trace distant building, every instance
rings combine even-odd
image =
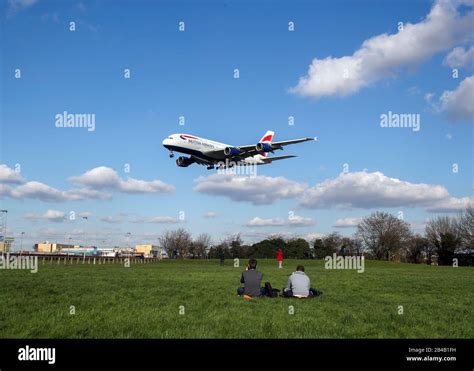
[[[35,244],[34,248],[36,252],[43,253],[58,253],[63,249],[69,249],[78,248],[81,246],[75,245],[64,244],[54,243],[45,242],[43,243],[39,243]]]
[[[8,237],[6,238],[1,240],[0,243],[0,253],[6,253],[10,251],[12,245],[14,240],[13,238],[8,238]]]
[[[102,255],[99,252],[97,247],[93,246],[87,247],[83,247],[78,246],[71,248],[67,247],[63,247],[58,251],[63,254],[64,254],[80,256],[98,256]]]
[[[159,246],[150,244],[143,244],[139,245],[136,245],[134,252],[137,254],[142,254],[146,257],[156,257],[163,258],[164,256],[162,250]]]

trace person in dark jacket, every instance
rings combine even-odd
[[[246,271],[243,272],[241,276],[241,283],[245,286],[237,289],[238,296],[247,295],[252,297],[265,296],[265,289],[261,287],[261,282],[263,277],[262,273],[256,270],[257,265],[257,261],[254,259],[250,259],[247,266]]]
[[[220,260],[220,265],[224,265],[225,260],[225,256],[224,251],[221,251],[219,256]]]

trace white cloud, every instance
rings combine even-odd
[[[277,177],[261,176],[253,177],[239,176],[231,174],[214,174],[206,177],[202,176],[196,179],[195,184],[194,191],[211,195],[227,197],[235,201],[245,201],[250,202],[256,205],[270,204],[278,200],[286,198],[292,198],[303,192],[306,187],[305,185],[289,180],[283,177]]]
[[[314,220],[310,218],[306,218],[298,215],[294,215],[288,219],[288,224],[291,226],[310,226],[315,224]]]
[[[105,222],[105,223],[114,224],[121,223],[123,220],[123,218],[119,216],[106,216],[99,218],[99,220]]]
[[[108,200],[112,198],[111,194],[87,188],[80,188],[76,189],[72,189],[67,191],[62,191],[62,193],[66,195],[65,200],[71,200],[75,201],[76,200],[95,199],[104,200]]]
[[[250,220],[245,224],[248,226],[258,227],[277,226],[281,226],[285,225],[285,220],[277,218],[278,219],[263,219],[259,217],[254,217],[254,218]]]
[[[148,181],[133,179],[135,178],[129,178],[126,180],[120,180],[120,191],[126,193],[134,194],[147,193],[172,192],[175,190],[174,186],[165,183],[159,180]]]
[[[34,5],[34,4],[38,2],[38,0],[8,0],[8,15],[11,16]]]
[[[38,199],[44,201],[58,202],[84,200],[87,199],[99,199],[104,200],[113,198],[110,193],[105,192],[105,190],[121,192],[129,194],[138,194],[164,192],[170,192],[174,191],[174,186],[165,183],[159,180],[147,181],[131,178],[121,179],[115,170],[105,167],[98,167],[88,171],[82,175],[70,178],[74,183],[83,185],[86,187],[79,188],[75,188],[65,191],[60,190],[43,183],[36,181],[27,181],[16,172],[4,164],[0,164],[0,196],[21,199]],[[14,188],[8,184],[20,184]]]
[[[11,187],[0,183],[0,197],[4,197],[8,196],[9,197],[11,193]]]
[[[443,62],[446,65],[452,68],[469,67],[473,67],[474,59],[474,46],[472,46],[467,50],[461,47],[457,47],[452,50],[445,58]]]
[[[204,218],[213,218],[217,217],[218,214],[216,212],[210,211],[211,212],[206,212],[204,215],[203,214]]]
[[[257,240],[263,239],[273,234],[269,232],[261,230],[245,230],[243,231],[239,231],[238,234],[239,234],[243,237],[248,238],[252,240],[254,240],[259,239]]]
[[[442,209],[453,211],[462,209],[471,198],[460,198],[452,197],[444,186],[421,183],[413,183],[395,178],[389,177],[380,172],[354,172],[352,173],[342,173],[334,179],[327,179],[311,187],[305,184],[295,182],[282,177],[258,176],[253,178],[236,176],[228,174],[216,174],[196,179],[195,191],[216,196],[224,196],[238,202],[250,202],[256,205],[270,204],[279,200],[288,198],[298,200],[300,206],[311,209],[342,208],[370,209],[400,207],[419,207],[431,211]],[[294,220],[293,225],[311,225],[312,220],[308,218],[302,218],[297,216]],[[264,223],[258,219],[251,223]]]
[[[24,182],[25,181],[23,177],[17,172],[6,165],[4,164],[0,164],[0,184],[20,184]]]
[[[146,193],[169,192],[174,191],[174,186],[165,183],[159,180],[147,181],[135,179],[130,177],[126,179],[121,179],[116,171],[108,167],[101,166],[90,170],[79,176],[75,176],[70,178],[71,181],[77,184],[81,184],[94,189],[104,189],[113,190],[125,193],[136,194]]]
[[[326,234],[316,233],[310,233],[303,235],[300,237],[306,240],[311,243],[316,239],[320,239],[326,236],[324,235]]]
[[[92,169],[79,176],[74,176],[70,178],[72,182],[85,185],[92,188],[99,189],[114,189],[119,188],[120,178],[115,170],[107,167],[101,166]]]
[[[464,121],[464,120],[473,122],[474,118],[474,75],[463,80],[455,90],[450,91],[448,90],[444,91],[440,98],[439,106],[439,110],[447,115],[450,119],[458,121]]]
[[[144,218],[138,218],[131,221],[133,223],[141,224],[146,223],[167,224],[174,224],[179,223],[182,221],[177,218],[169,216],[154,216],[156,217]]]
[[[343,96],[352,94],[369,85],[380,80],[394,75],[402,68],[418,64],[429,58],[436,53],[449,49],[472,38],[472,25],[474,21],[474,12],[470,11],[462,16],[456,9],[463,4],[472,8],[473,1],[459,1],[453,2],[441,0],[435,3],[426,18],[420,22],[414,24],[406,23],[401,31],[391,35],[385,34],[378,35],[364,41],[361,47],[351,55],[338,58],[329,57],[322,59],[315,58],[309,67],[307,75],[300,78],[296,87],[291,88],[290,92],[317,98],[324,96]]]
[[[437,213],[441,213],[458,212],[465,209],[469,206],[474,206],[474,197],[463,197],[461,198],[449,197],[427,208],[427,211]]]
[[[462,199],[457,199],[450,196],[446,188],[440,185],[433,185],[421,183],[412,183],[389,177],[380,172],[355,172],[351,173],[341,173],[337,178],[325,180],[306,190],[300,199],[301,206],[314,209],[335,207],[344,208],[357,208],[368,209],[390,207],[423,207],[433,211],[438,205],[443,205],[449,201],[452,211],[456,207],[461,208],[463,202],[456,202]]]
[[[298,215],[294,215],[289,218],[285,220],[281,218],[274,218],[264,219],[259,217],[255,217],[247,222],[245,226],[256,227],[279,226],[293,226],[297,227],[302,226],[310,226],[315,224],[313,219],[309,218],[305,218]]]
[[[77,188],[66,191],[62,191],[38,181],[27,181],[16,172],[4,164],[0,164],[0,196],[9,197],[19,199],[36,199],[44,201],[51,201],[55,202],[72,201],[88,199],[110,199],[111,195],[110,194],[87,188]],[[6,184],[19,184],[17,187],[13,188]]]
[[[169,224],[179,223],[180,221],[179,219],[169,216],[155,216],[157,217],[153,217],[147,221],[150,223],[167,224]]]
[[[339,220],[338,218],[333,226],[335,228],[348,228],[355,227],[361,222],[362,218],[340,218]]]
[[[25,219],[36,221],[39,220],[46,220],[54,222],[62,222],[66,220],[66,213],[61,211],[57,210],[48,209],[44,214],[40,215],[38,215],[33,213],[29,213],[24,216]]]
[[[37,181],[30,181],[13,189],[10,189],[6,195],[12,198],[21,199],[36,199],[44,201],[60,202],[67,201],[74,201],[88,199],[109,199],[111,196],[105,193],[89,189],[72,189],[68,191],[62,191]]]

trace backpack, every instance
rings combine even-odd
[[[265,283],[265,288],[266,296],[269,297],[275,298],[278,297],[280,290],[276,289],[273,289],[269,281]]]

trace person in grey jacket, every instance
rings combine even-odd
[[[305,274],[304,270],[304,266],[299,265],[296,267],[296,271],[291,274],[288,280],[287,287],[283,289],[283,297],[309,297],[321,295],[319,291],[310,287],[310,278]]]

